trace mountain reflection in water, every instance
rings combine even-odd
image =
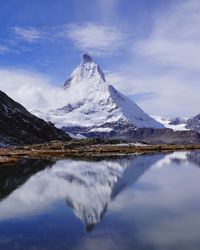
[[[97,161],[65,160],[57,161],[54,165],[51,161],[33,160],[24,160],[20,162],[15,166],[0,169],[0,179],[2,179],[0,189],[1,199],[5,199],[0,204],[0,220],[12,217],[21,216],[43,209],[51,203],[58,199],[65,199],[68,206],[71,207],[74,213],[85,225],[86,231],[90,231],[94,228],[95,224],[99,222],[105,213],[110,200],[114,198],[127,187],[135,183],[141,175],[153,165],[164,157],[164,154],[158,154],[154,155],[133,156],[125,157],[120,157],[103,160],[99,159]]]
[[[142,228],[148,235],[145,239],[146,241],[151,234],[149,241],[155,238],[156,244],[160,244],[158,250],[166,240],[160,230],[156,231],[156,225],[149,233],[148,226],[141,227],[147,223],[154,225],[153,221],[157,218],[161,221],[161,217],[166,218],[183,213],[185,209],[191,209],[188,204],[195,204],[194,209],[200,205],[195,203],[194,195],[190,195],[198,190],[198,177],[200,162],[200,151],[192,151],[190,152],[176,152],[167,154],[161,153],[139,155],[99,158],[92,160],[74,160],[68,159],[55,162],[44,160],[21,160],[16,165],[10,166],[4,166],[0,168],[0,230],[2,224],[13,221],[29,221],[28,218],[36,218],[45,214],[51,214],[52,226],[59,227],[59,223],[68,224],[70,228],[70,221],[60,222],[53,222],[54,209],[56,208],[55,213],[63,217],[59,207],[60,202],[64,203],[64,210],[69,210],[74,219],[83,223],[86,231],[93,231],[97,223],[103,224],[103,218],[107,212],[109,221],[116,213],[120,213],[120,219],[129,218],[126,223],[130,228],[134,226],[135,231],[138,222],[138,230]],[[188,174],[193,172],[197,173],[190,176],[195,176],[191,182],[187,180]],[[113,217],[112,224],[119,223],[119,217]],[[127,231],[127,239],[131,240],[134,235],[128,235],[131,231]],[[183,199],[190,200],[187,205],[183,205]],[[134,214],[127,208],[134,209]],[[183,192],[185,187],[188,192]],[[0,238],[0,249],[1,247],[1,236]],[[172,189],[174,186],[178,190]],[[174,233],[172,239],[176,237]],[[48,249],[53,249],[50,245]],[[156,238],[155,235],[161,235]],[[76,229],[71,230],[78,230],[76,224]],[[143,182],[139,181],[143,178]],[[153,249],[149,245],[149,249]],[[116,231],[120,229],[115,228]]]

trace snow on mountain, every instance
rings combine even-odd
[[[51,110],[44,114],[39,111],[34,111],[35,114],[44,119],[52,122],[59,128],[64,128],[68,132],[74,132],[73,128],[76,128],[76,133],[79,134],[82,132],[96,132],[110,132],[116,127],[133,127],[134,129],[146,127],[155,128],[165,128],[162,124],[156,121],[141,109],[131,100],[119,92],[111,85],[107,82],[103,73],[99,67],[88,54],[84,54],[80,64],[72,73],[69,79],[64,83],[64,89],[67,94],[66,106],[53,110]]]
[[[196,131],[198,133],[200,133],[200,114],[199,114],[195,116],[189,119],[188,119],[186,127],[189,129]]]
[[[186,118],[178,118],[180,117],[174,118],[169,118],[157,116],[152,116],[155,120],[162,124],[167,128],[173,129],[175,131],[186,130],[190,130],[186,127],[188,119]]]

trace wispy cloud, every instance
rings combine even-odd
[[[199,95],[200,91],[199,78],[192,73],[184,73],[180,70],[178,71],[176,70],[160,72],[145,72],[141,69],[135,68],[129,65],[125,65],[121,72],[114,73],[110,74],[106,77],[116,88],[127,95],[131,96],[133,100],[137,102],[146,112],[153,115],[157,114],[158,115],[173,117],[180,116],[190,117],[199,113],[200,113],[199,105]],[[144,68],[149,66],[147,64],[143,64]],[[146,95],[147,91],[151,93],[151,95]]]
[[[72,23],[64,25],[60,25],[55,27],[40,27],[40,29],[33,27],[14,27],[12,30],[15,36],[15,39],[22,40],[29,43],[34,43],[44,41],[44,40],[49,42],[53,41],[64,40],[72,41],[74,43],[74,47],[80,50],[89,52],[95,55],[111,55],[123,45],[125,41],[125,36],[118,28],[111,26],[101,25],[90,22],[85,23],[77,24],[76,23]]]
[[[197,0],[193,0],[189,1],[179,1],[175,2],[164,12],[160,15],[156,16],[153,28],[149,36],[145,39],[138,41],[134,44],[134,52],[140,55],[150,58],[150,59],[169,66],[195,70],[199,70],[200,66],[200,31],[199,27],[200,19],[200,2]]]
[[[4,54],[10,51],[10,48],[8,46],[4,45],[0,45],[0,54]]]
[[[13,31],[15,35],[16,35],[18,39],[24,40],[24,41],[32,43],[42,39],[43,37],[44,39],[44,34],[41,30],[34,27],[26,27],[24,28],[16,26],[16,27],[13,28]]]
[[[120,90],[128,95],[131,95],[145,111],[151,114],[157,114],[165,116],[191,116],[200,113],[199,102],[200,85],[199,80],[200,75],[199,71],[200,65],[200,31],[199,27],[200,19],[200,2],[197,0],[186,1],[184,0],[172,2],[164,9],[159,9],[159,13],[155,13],[152,27],[145,36],[136,38],[133,43],[133,51],[127,57],[127,61],[122,64],[118,69],[117,73],[108,74],[107,78],[112,83]],[[147,92],[151,92],[153,98],[142,95]],[[136,99],[134,94],[137,93]]]
[[[60,37],[70,39],[73,41],[75,45],[78,49],[90,52],[96,55],[106,55],[114,53],[116,50],[120,48],[124,41],[124,37],[120,31],[120,30],[115,27],[108,26],[95,24],[96,23],[84,23],[79,25],[77,24],[72,24],[66,25],[66,27],[59,33]]]

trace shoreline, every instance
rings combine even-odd
[[[153,145],[138,144],[130,143],[111,143],[113,144],[105,143],[101,144],[84,141],[74,141],[72,142],[52,142],[44,144],[38,144],[34,145],[17,147],[3,148],[0,149],[0,165],[8,164],[12,164],[16,163],[19,159],[23,158],[30,159],[36,158],[43,159],[50,159],[55,160],[67,158],[97,157],[112,156],[122,155],[137,154],[137,153],[142,154],[160,152],[168,152],[190,150],[195,150],[200,149],[200,144],[196,145],[169,145],[165,144]]]

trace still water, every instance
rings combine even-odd
[[[176,152],[168,154],[161,153],[144,155],[109,157],[103,159],[77,160],[66,159],[55,162],[44,160],[22,160],[13,166],[0,166],[0,250],[46,249],[105,250],[161,249],[186,250],[200,249],[200,151],[191,152]]]

